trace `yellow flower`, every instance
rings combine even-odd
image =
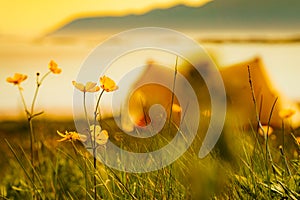
[[[289,109],[284,109],[279,112],[279,116],[283,119],[285,119],[289,118],[295,114],[295,110]]]
[[[50,71],[55,74],[60,74],[62,70],[59,68],[58,67],[57,63],[54,61],[52,60],[50,61],[48,66]]]
[[[72,83],[75,87],[76,88],[81,91],[84,92],[96,92],[100,90],[100,89],[97,85],[96,87],[96,83],[92,82],[88,82],[84,85],[81,83],[77,83],[76,81],[72,81]]]
[[[73,131],[71,132],[65,131],[65,134],[61,133],[58,130],[57,133],[63,138],[59,140],[57,140],[58,142],[67,141],[76,141],[76,140],[80,141],[85,142],[87,138],[86,136]]]
[[[6,80],[7,82],[12,83],[15,85],[19,85],[19,84],[27,79],[27,75],[22,74],[18,73],[15,73],[13,77],[8,77]]]
[[[262,128],[259,129],[258,133],[262,136],[264,137],[264,134],[268,134],[269,137],[273,132],[273,128],[272,127],[267,125],[263,125]]]
[[[92,136],[93,139],[94,130],[95,128],[95,133],[96,143],[100,144],[98,145],[103,145],[107,143],[109,136],[107,131],[106,130],[102,130],[100,126],[98,125],[94,126],[95,125],[90,126],[90,129]]]
[[[114,81],[108,77],[104,76],[102,77],[100,77],[100,84],[101,88],[105,90],[107,92],[109,92],[114,91],[118,89],[118,87]]]

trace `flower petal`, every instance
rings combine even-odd
[[[57,63],[55,61],[51,60],[49,63],[49,67],[56,68],[58,67]]]
[[[77,83],[76,81],[72,81],[72,83],[74,86],[74,87],[83,92],[85,91],[85,86],[81,83]]]
[[[48,67],[51,72],[55,74],[57,74],[61,73],[62,70],[59,68],[58,67],[57,63],[55,61],[51,60],[48,65]]]
[[[101,88],[105,90],[107,92],[109,92],[114,91],[118,89],[118,87],[114,81],[108,77],[104,76],[102,77],[100,77],[100,84]]]
[[[78,134],[80,138],[80,141],[85,142],[87,141],[87,136],[82,134]]]
[[[14,79],[11,77],[9,77],[5,80],[10,83],[14,83]]]
[[[95,128],[96,142],[97,144],[102,145],[106,144],[108,140],[109,136],[107,131],[106,130],[102,130],[100,126],[99,125],[93,126],[95,125],[91,125],[90,128],[90,129],[92,136],[94,134],[94,130]],[[93,141],[94,140],[93,136],[92,137]]]
[[[100,90],[100,87],[98,86],[95,87],[89,90],[89,92],[96,92]]]
[[[96,143],[100,144],[98,145],[103,145],[107,143],[109,136],[107,131],[106,130],[102,130],[101,132],[97,134],[96,139]]]
[[[68,140],[68,138],[64,137],[66,138],[63,138],[56,141],[61,142]]]
[[[16,85],[20,85],[19,84],[27,79],[27,75],[22,74],[18,73],[15,73],[13,77],[9,77],[5,80],[9,83],[12,83]]]
[[[63,134],[57,130],[57,134],[61,136],[61,137],[65,137],[66,135]]]
[[[87,91],[94,88],[95,87],[97,83],[91,82],[87,82],[85,86],[86,90]]]

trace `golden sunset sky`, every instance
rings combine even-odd
[[[90,16],[120,16],[128,14],[141,14],[156,8],[167,8],[179,4],[183,4],[191,6],[199,6],[211,0],[42,0],[44,1],[36,0],[14,0],[12,1],[2,1],[0,8],[0,30],[0,34],[5,35],[13,35],[17,36],[21,35],[26,36],[37,36],[41,34],[44,34],[77,17]]]
[[[38,71],[46,74],[48,62],[52,59],[56,61],[63,70],[62,74],[58,76],[50,76],[45,83],[38,98],[37,110],[44,110],[46,114],[59,115],[72,115],[72,101],[73,89],[72,80],[75,80],[77,76],[82,64],[92,50],[96,47],[97,43],[95,43],[86,36],[80,36],[80,41],[72,41],[71,42],[61,40],[58,42],[48,40],[37,42],[33,39],[40,38],[56,30],[74,20],[82,17],[107,16],[123,16],[133,14],[141,14],[146,13],[154,9],[166,9],[180,4],[190,6],[200,6],[213,0],[60,0],[10,0],[12,1],[1,1],[0,12],[0,87],[2,92],[0,100],[0,119],[14,118],[17,116],[24,117],[24,115],[17,89],[5,81],[8,76],[12,76],[16,72],[23,73],[28,75],[28,80],[22,85],[27,103],[29,105],[33,94],[33,87],[35,83],[35,79],[34,74]],[[227,66],[252,59],[257,56],[262,58],[273,85],[278,91],[286,96],[290,99],[300,101],[299,81],[300,65],[300,61],[299,57],[300,47],[299,43],[292,44],[273,44],[269,45],[261,44],[214,44],[210,46],[206,44],[205,48],[216,58],[220,67]],[[191,37],[193,36],[188,33],[184,33]],[[251,35],[246,30],[246,34]],[[287,108],[291,105],[287,103]]]

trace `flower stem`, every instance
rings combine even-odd
[[[94,125],[93,135],[93,139],[94,139],[92,147],[93,149],[93,156],[94,173],[93,184],[94,182],[94,199],[96,200],[97,198],[97,191],[96,184],[97,186],[96,173],[97,168],[96,151],[96,147],[97,149],[96,142],[96,121],[98,113],[97,111],[99,106],[100,100],[105,90],[103,89],[100,94],[97,101],[94,113],[94,122],[93,127]],[[100,109],[99,112],[100,114]]]
[[[89,125],[90,125],[87,114],[86,103],[86,93],[84,90],[83,101],[84,111],[86,120],[88,124]]]
[[[39,76],[37,73],[36,83],[36,87],[34,95],[31,106],[31,117],[32,117],[34,112],[34,108],[36,101],[39,90],[40,87],[43,81],[51,72],[51,71],[47,72],[41,79],[42,80],[39,80]]]
[[[29,112],[28,121],[30,129],[31,147],[31,152],[32,166],[34,166],[34,151],[35,137],[32,123],[32,119],[40,114],[35,115],[34,113],[34,109],[36,101],[38,95],[39,89],[43,81],[50,73],[50,71],[49,70],[39,81],[39,73],[36,74],[36,86],[33,98],[31,105],[30,114]]]
[[[31,171],[32,183],[34,186],[34,177],[35,179],[34,172],[34,137],[33,133],[32,118],[32,113],[29,112],[27,108],[23,93],[22,94],[22,89],[19,84],[18,87],[18,89],[21,97],[22,103],[24,107],[26,116],[27,116],[27,120],[29,128],[30,142],[30,160],[32,167]],[[33,197],[34,199],[34,196]]]
[[[35,141],[33,127],[32,122],[32,118],[28,118],[28,124],[30,132],[30,146],[31,156],[30,154],[31,158],[32,172],[32,179],[34,183],[34,171],[35,167],[34,162],[34,145]]]
[[[29,112],[27,108],[23,93],[22,92],[23,89],[22,88],[19,84],[18,86],[18,89],[20,94],[22,103],[24,107],[25,113],[27,117],[28,119],[29,117]]]
[[[97,198],[97,191],[96,184],[97,186],[96,173],[97,168],[96,157],[96,148],[93,148],[93,153],[94,159],[93,157],[94,172],[93,182],[94,186],[94,199],[96,200]]]
[[[32,178],[34,183],[34,181],[35,159],[34,151],[35,139],[34,131],[32,121],[32,119],[42,113],[42,112],[35,115],[34,113],[34,109],[36,101],[38,95],[39,89],[43,81],[51,72],[49,70],[39,81],[39,73],[37,73],[36,78],[36,87],[31,105],[30,112],[27,109],[23,95],[20,96],[22,96],[22,100],[26,110],[28,123],[29,128],[30,132],[30,143],[31,159],[31,163],[33,167],[32,170]]]
[[[40,79],[39,84],[41,85],[43,81],[51,72],[52,71],[49,71]]]
[[[96,119],[98,114],[99,114],[100,114],[100,110],[99,109],[99,113],[98,113],[97,112],[97,111],[99,107],[100,100],[105,90],[103,89],[100,94],[98,99],[97,102],[94,113],[94,124],[95,126]]]
[[[90,130],[90,124],[87,113],[86,104],[86,93],[84,90],[83,97],[83,103],[85,118],[86,119],[88,126],[88,130],[89,136],[91,139],[91,145],[93,148],[92,136]]]

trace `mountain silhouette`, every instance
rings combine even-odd
[[[169,28],[181,31],[184,30],[191,30],[195,31],[208,30],[253,30],[257,31],[270,30],[286,31],[293,30],[299,31],[300,27],[300,0],[255,0],[251,1],[247,0],[216,0],[199,7],[191,7],[180,5],[166,9],[157,9],[141,15],[128,15],[120,17],[109,16],[91,17],[76,19],[54,31],[49,35],[74,33],[79,32],[98,32],[110,30],[115,30],[120,31],[132,28],[151,26],[155,26]]]

